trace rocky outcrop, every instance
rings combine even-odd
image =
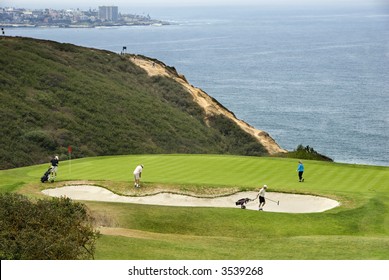
[[[233,112],[230,111],[221,104],[215,99],[210,96],[204,91],[189,84],[184,75],[179,74],[174,67],[170,67],[159,61],[142,56],[131,56],[131,61],[143,69],[151,76],[160,75],[169,77],[182,85],[193,97],[194,101],[202,107],[206,114],[206,118],[216,115],[222,115],[234,121],[240,128],[254,137],[267,151],[271,155],[282,153],[286,153],[287,151],[281,148],[267,132],[257,129],[236,117]]]

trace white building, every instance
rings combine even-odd
[[[103,21],[110,21],[114,22],[118,21],[118,6],[99,6],[99,19]]]

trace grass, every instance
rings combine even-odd
[[[53,184],[40,184],[39,180],[47,166],[43,165],[0,171],[0,191],[17,191],[34,197],[41,196],[40,190],[73,182],[93,182],[119,193],[130,195],[138,195],[163,188],[181,192],[189,192],[200,194],[231,192],[239,190],[256,190],[265,183],[271,191],[315,194],[334,198],[341,202],[340,207],[321,213],[297,214],[245,211],[239,209],[174,207],[128,204],[123,203],[86,202],[102,227],[103,236],[98,241],[96,255],[97,259],[336,259],[389,259],[389,167],[353,165],[305,160],[305,183],[299,183],[296,172],[297,161],[292,159],[212,155],[133,155],[126,156],[86,158],[60,163],[58,182]],[[132,171],[138,163],[143,163],[145,167],[142,181],[144,187],[136,191],[132,186]]]
[[[253,260],[259,259],[280,260],[288,259],[311,260],[316,260],[329,259],[333,260],[356,259],[387,259],[387,251],[389,247],[387,239],[381,238],[358,238],[339,236],[294,237],[278,239],[262,239],[260,238],[250,239],[250,243],[243,239],[201,237],[203,238],[170,238],[166,239],[166,236],[161,236],[157,239],[142,239],[122,237],[104,236],[100,240],[103,245],[99,249],[96,257],[99,259],[106,259],[108,254],[110,259],[146,259],[150,260],[161,259],[179,259],[183,260],[200,259],[223,259],[236,260],[240,259]],[[113,252],[111,247],[122,248],[119,252]]]

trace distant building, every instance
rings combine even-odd
[[[118,6],[99,6],[99,19],[103,21],[110,21],[114,22],[118,21]]]

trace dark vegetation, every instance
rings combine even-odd
[[[5,260],[64,260],[93,259],[95,251],[95,243],[99,234],[93,227],[93,221],[86,207],[82,204],[74,202],[67,198],[61,198],[43,199],[35,201],[31,201],[26,197],[22,195],[13,193],[0,194],[0,259]]]
[[[297,146],[297,148],[293,151],[291,151],[286,154],[281,154],[278,156],[283,157],[294,158],[311,160],[328,161],[333,162],[333,159],[330,158],[324,155],[319,153],[311,147],[309,145],[305,146],[301,144]]]
[[[189,93],[173,80],[165,77],[150,77],[127,57],[106,51],[86,48],[49,41],[15,37],[0,37],[0,132],[1,136],[0,169],[5,169],[46,162],[56,153],[62,160],[67,158],[68,146],[72,146],[72,158],[106,155],[154,153],[202,153],[252,155],[266,155],[265,150],[254,138],[242,130],[233,122],[222,116],[215,116],[206,123],[204,112],[192,99]]]

